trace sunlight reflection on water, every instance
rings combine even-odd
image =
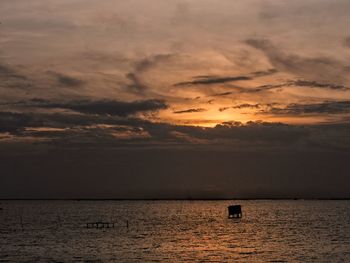
[[[200,262],[327,262],[350,262],[350,201],[246,201],[3,201],[1,205],[4,209],[0,212],[0,262],[26,261],[47,262],[87,262]],[[243,219],[227,219],[227,205],[241,203],[243,211]],[[97,221],[116,222],[117,227],[108,229],[86,229],[86,223]],[[130,228],[125,227],[128,219]],[[21,229],[21,216],[24,230]]]

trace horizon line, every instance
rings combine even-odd
[[[342,200],[347,201],[345,200],[350,200],[350,197],[332,198],[322,198],[324,197],[316,198],[271,198],[265,197],[261,198],[256,198],[0,198],[0,201],[218,201],[241,200],[243,201],[248,200],[291,200],[295,201],[302,200]]]

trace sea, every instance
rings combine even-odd
[[[208,201],[46,201],[0,201],[0,262],[350,262],[350,201],[344,200],[240,200]],[[240,219],[228,219],[227,206],[241,204],[244,216]],[[87,228],[86,223],[105,222],[115,223],[114,228]]]

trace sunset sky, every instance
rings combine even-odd
[[[346,0],[237,0],[130,0],[126,1],[108,0],[0,0],[0,170],[0,198],[217,198],[242,197],[350,197],[349,177],[350,139],[350,2]]]

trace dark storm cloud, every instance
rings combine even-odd
[[[42,127],[51,128],[66,128],[65,134],[70,133],[79,136],[90,127],[98,125],[121,125],[130,129],[142,129],[150,134],[153,139],[165,143],[169,140],[175,141],[179,139],[174,132],[184,134],[191,138],[203,139],[210,141],[231,140],[239,142],[263,141],[268,142],[278,141],[291,142],[291,139],[295,139],[307,133],[304,128],[277,123],[251,122],[244,124],[237,122],[225,122],[213,128],[206,128],[190,126],[174,125],[162,123],[154,123],[140,119],[130,118],[123,118],[108,116],[85,115],[54,113],[52,114],[0,112],[0,131],[12,133],[16,135],[24,135],[25,128],[38,128]],[[108,127],[99,129],[109,131]],[[54,136],[57,136],[59,132],[55,131]],[[36,136],[44,134],[36,132]],[[44,131],[48,134],[53,134],[49,131]],[[98,143],[98,137],[95,142]]]
[[[336,114],[349,113],[350,111],[350,101],[330,101],[332,102],[327,102],[312,104],[296,104],[298,103],[288,105],[284,108],[279,108],[273,107],[265,113],[269,113],[279,115],[287,115],[310,114]]]
[[[240,152],[249,151],[256,151],[263,148],[267,150],[272,150],[278,148],[289,149],[312,150],[342,150],[350,148],[350,139],[347,135],[350,131],[350,124],[312,125],[291,125],[280,123],[272,123],[259,121],[253,122],[252,121],[245,124],[238,122],[225,122],[212,128],[208,128],[185,126],[169,126],[163,127],[162,132],[163,138],[171,138],[172,130],[186,135],[190,138],[205,141],[204,145],[208,145],[209,149],[232,149],[233,146],[240,147]]]
[[[34,117],[33,115],[29,114],[18,113],[8,112],[0,112],[0,132],[16,132],[26,127],[32,126],[35,127],[39,127],[43,126],[43,124],[42,120]]]
[[[113,147],[120,146],[136,147],[134,146],[143,147],[142,143],[148,142],[147,143],[154,146],[156,142],[149,139],[149,135],[140,127],[134,126],[116,126],[112,125],[107,127],[91,126],[79,126],[61,129],[48,129],[46,128],[38,129],[30,127],[23,130],[16,134],[18,136],[34,138],[40,139],[44,139],[47,144],[59,146],[60,145],[72,145],[89,146],[94,145],[99,147],[113,146]]]
[[[225,122],[216,126],[212,131],[211,136],[217,136],[223,138],[229,138],[234,140],[255,141],[262,141],[271,143],[276,142],[283,142],[294,141],[308,135],[307,129],[300,127],[279,123],[257,122],[250,121],[246,125],[238,122]]]
[[[148,130],[162,130],[162,124],[153,124],[147,121],[135,118],[123,118],[111,116],[89,115],[53,113],[26,113],[0,112],[0,133],[9,133],[15,136],[19,139],[26,136],[49,139],[60,144],[59,145],[72,142],[81,144],[86,143],[98,145],[107,141],[111,143],[115,143],[114,132],[142,132],[144,128]],[[136,143],[140,141],[135,138],[131,138]]]
[[[129,102],[120,101],[112,100],[82,100],[63,102],[55,102],[43,100],[33,100],[26,105],[30,106],[34,106],[40,108],[55,108],[68,109],[79,112],[83,113],[92,114],[107,115],[122,116],[124,117],[130,115],[138,113],[147,112],[152,112],[164,109],[168,107],[166,103],[162,100],[145,100]]]
[[[172,149],[184,147],[207,150],[230,150],[238,148],[240,152],[251,151],[282,149],[294,149],[319,151],[330,150],[342,151],[350,148],[350,139],[347,135],[350,131],[350,124],[309,125],[289,125],[280,123],[256,122],[249,122],[245,124],[238,122],[225,122],[214,127],[203,127],[176,125],[164,123],[157,123],[135,118],[111,116],[104,115],[49,113],[24,113],[0,112],[0,133],[10,133],[13,141],[28,137],[46,140],[40,143],[49,143],[58,147],[76,144],[89,147],[93,145],[97,147],[167,148]],[[122,137],[117,136],[122,133]]]
[[[241,76],[225,77],[205,76],[200,76],[204,78],[196,78],[196,79],[192,81],[180,82],[173,85],[176,86],[183,86],[202,85],[206,85],[221,84],[229,82],[242,81],[252,80],[251,79],[251,78],[247,76]]]
[[[203,108],[192,108],[190,109],[182,110],[178,111],[174,111],[173,113],[178,114],[186,113],[190,113],[203,112],[207,110]]]
[[[277,145],[289,145],[293,144],[299,140],[306,140],[310,134],[310,130],[302,126],[296,126],[279,123],[272,123],[257,121],[244,124],[240,122],[225,122],[212,128],[207,128],[191,126],[173,125],[164,124],[162,125],[156,124],[143,126],[152,136],[165,140],[177,138],[176,133],[186,135],[190,142],[194,145],[198,143],[195,139],[205,141],[198,144],[209,145],[213,149],[225,147],[226,143],[243,146],[244,145],[257,148],[261,146],[270,147],[274,147]],[[260,142],[257,145],[256,142]]]
[[[245,143],[257,142],[264,143],[271,146],[275,143],[292,143],[301,138],[308,136],[309,132],[308,130],[301,126],[295,126],[278,123],[271,123],[258,121],[256,122],[249,122],[245,124],[238,122],[225,122],[212,128],[208,128],[185,126],[170,126],[172,130],[186,134],[192,138],[203,139],[214,142],[218,142],[224,140],[235,142],[239,144],[244,142]]]

